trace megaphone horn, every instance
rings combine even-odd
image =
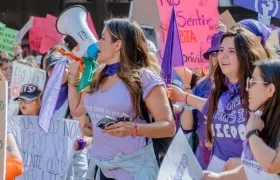
[[[82,6],[78,5],[74,5],[65,9],[59,16],[57,19],[56,24],[56,28],[59,33],[64,35],[68,35],[72,37],[76,40],[79,45],[79,50],[75,55],[79,57],[86,56],[84,55],[93,56],[98,50],[97,40],[96,38],[91,31],[87,23],[87,15],[88,13],[86,9]],[[88,54],[87,55],[84,53],[88,52]]]

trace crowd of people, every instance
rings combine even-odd
[[[182,128],[186,134],[192,133],[197,135],[198,140],[194,145],[194,152],[201,167],[204,171],[204,179],[280,179],[280,156],[279,152],[280,134],[279,108],[280,104],[280,61],[276,47],[271,46],[268,40],[271,33],[270,29],[258,21],[247,19],[239,22],[229,29],[217,27],[217,32],[213,35],[210,48],[203,54],[204,58],[209,60],[209,69],[207,73],[201,69],[196,72],[186,67],[174,68],[173,83],[166,85],[161,77],[161,69],[157,57],[157,52],[154,44],[146,38],[143,30],[137,23],[127,19],[113,18],[105,22],[101,38],[98,42],[99,50],[97,59],[98,67],[94,73],[92,83],[80,93],[76,90],[82,75],[79,62],[74,61],[66,65],[62,79],[60,91],[53,115],[57,118],[61,118],[78,120],[82,136],[73,145],[74,153],[66,179],[134,180],[156,180],[159,170],[159,165],[151,139],[173,137],[178,129]],[[27,66],[45,70],[47,77],[47,81],[56,76],[53,70],[62,57],[70,53],[75,54],[79,49],[79,44],[68,35],[62,44],[55,46],[42,56],[40,65],[33,56],[22,57],[21,48],[15,44],[15,56],[2,52],[0,62],[0,80],[6,80],[11,83],[13,62],[17,62]],[[18,97],[11,100],[18,102],[19,106],[18,116],[38,116],[40,112],[44,90],[33,84],[22,84]],[[24,172],[24,165],[12,133],[8,130],[6,179],[14,179]],[[128,121],[122,121],[103,128],[97,128],[98,124],[103,118],[108,116],[114,118],[128,118]],[[141,104],[142,100],[153,121],[149,123],[144,119]],[[190,111],[189,105],[195,108]],[[170,107],[170,99],[174,107]],[[177,115],[175,119],[173,113]]]

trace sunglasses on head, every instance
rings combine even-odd
[[[246,84],[246,88],[248,89],[252,87],[253,85],[257,83],[268,84],[268,82],[260,81],[255,81],[251,78],[247,78]]]

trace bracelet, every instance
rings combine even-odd
[[[72,87],[78,87],[79,82],[72,82],[68,80],[68,85]]]
[[[138,136],[138,129],[139,131],[138,126],[135,122],[135,134],[130,136],[134,137],[132,138],[136,138],[137,134]]]
[[[185,97],[185,103],[189,104],[187,102],[187,98],[189,94],[188,92]]]
[[[256,135],[259,137],[260,137],[260,131],[258,129],[254,129],[254,130],[249,131],[246,136],[246,138],[248,141],[250,137],[255,134]]]

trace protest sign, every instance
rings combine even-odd
[[[31,50],[38,51],[40,50],[41,42],[44,36],[45,19],[46,18],[37,17],[33,17],[33,26],[29,31],[29,38],[30,46]]]
[[[158,179],[159,180],[193,180],[200,180],[204,177],[203,176],[202,170],[184,134],[181,128],[180,128],[174,138],[165,156],[159,172]]]
[[[212,36],[216,31],[216,27],[219,21],[218,4],[218,0],[204,1],[206,0],[186,0],[182,1],[178,0],[157,0],[158,6],[159,8],[160,18],[163,29],[160,36],[159,52],[159,56],[162,60],[164,52],[165,45],[167,38],[169,23],[171,15],[172,3],[174,6],[180,40],[185,66],[192,68],[208,68],[208,60],[204,59],[202,55],[210,46]]]
[[[0,179],[5,179],[6,166],[6,150],[7,132],[7,107],[8,87],[7,81],[0,81]]]
[[[46,73],[45,71],[38,68],[35,68],[31,67],[15,62],[13,62],[13,69],[11,81],[11,96],[9,104],[9,116],[18,114],[18,110],[19,106],[17,102],[13,101],[15,100],[13,99],[19,95],[20,87],[24,84],[31,84],[35,85],[42,91],[44,88],[46,80]]]
[[[25,169],[24,174],[17,178],[17,180],[56,180],[61,179],[65,177],[68,171],[69,165],[72,159],[73,147],[74,141],[78,138],[79,132],[79,122],[74,120],[64,119],[53,119],[48,133],[42,130],[38,125],[38,116],[12,116],[8,118],[9,126],[15,138],[22,157],[24,162]]]
[[[33,17],[31,17],[28,22],[24,25],[14,39],[14,44],[18,44],[23,38],[25,34],[29,31],[30,27],[31,29],[33,25]]]
[[[1,28],[6,26],[4,23],[0,22],[0,28]]]
[[[134,0],[132,4],[132,8],[130,10],[132,14],[132,19],[133,19],[139,23],[137,24],[144,25],[153,27],[154,26],[160,26],[160,20],[159,11],[156,0]]]
[[[14,39],[16,35],[17,35],[19,31],[6,27],[1,27],[0,30],[0,51],[5,52],[7,52],[12,55],[14,54],[13,47],[14,43]]]
[[[234,0],[233,3],[234,4],[241,7],[257,12],[258,12],[258,20],[264,24],[268,26],[270,26],[271,21],[271,17],[274,17],[280,19],[280,12],[279,10],[280,2],[275,0]]]
[[[230,29],[233,25],[237,24],[236,23],[231,14],[227,9],[226,11],[221,14],[220,17],[220,21],[225,25],[227,29]]]
[[[268,43],[269,41],[271,45],[275,46],[279,46],[279,35],[277,30],[275,29],[276,30],[272,30],[271,34],[268,40]]]

